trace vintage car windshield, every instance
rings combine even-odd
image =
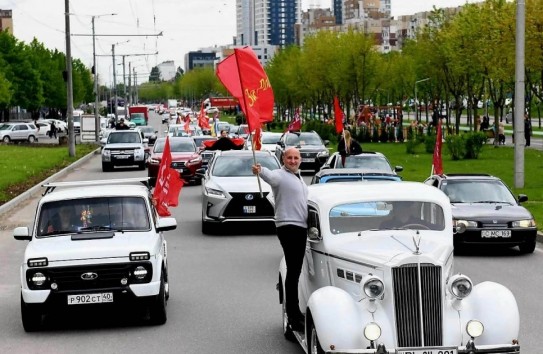
[[[296,146],[301,145],[299,146],[316,145],[321,146],[323,145],[322,141],[318,135],[309,133],[303,133],[297,134],[293,133],[288,135],[286,141],[286,145],[291,146]]]
[[[437,204],[429,202],[411,201],[368,201],[337,205],[331,209],[329,215],[330,227],[330,231],[334,234],[372,230],[401,229],[432,230],[444,231],[445,225],[443,209]]]
[[[517,205],[515,198],[504,184],[497,180],[457,180],[459,181],[450,180],[443,183],[442,191],[449,197],[451,203],[507,203],[513,205]]]
[[[109,144],[114,143],[141,143],[141,141],[140,134],[136,132],[122,132],[124,133],[120,133],[110,134],[108,137],[108,141],[107,141]]]
[[[345,165],[341,164],[341,159],[338,159],[336,168],[361,168],[369,170],[384,171],[388,171],[392,173],[392,170],[387,160],[380,156],[371,155],[369,156],[347,156],[345,159]]]
[[[253,176],[252,170],[253,160],[252,154],[245,156],[219,156],[215,158],[215,162],[213,168],[212,175],[219,177]],[[276,159],[272,156],[266,156],[260,157],[257,158],[258,164],[271,170],[279,169],[280,167]]]
[[[88,231],[128,230],[141,231],[150,231],[150,223],[145,200],[140,197],[98,197],[96,198],[87,198],[49,202],[44,204],[41,208],[38,224],[37,237],[55,236]]]
[[[169,143],[170,143],[170,151],[173,152],[195,152],[196,148],[195,144],[191,141],[187,140],[181,141],[179,141],[175,139],[171,139]],[[159,140],[155,145],[153,152],[158,153],[162,153],[164,149],[165,143],[166,140]]]

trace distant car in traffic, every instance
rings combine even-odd
[[[287,132],[282,135],[276,147],[275,154],[278,159],[282,164],[282,157],[285,150],[292,147],[296,147],[300,151],[301,157],[301,162],[300,169],[305,170],[311,170],[318,171],[329,157],[329,151],[327,147],[330,141],[326,140],[323,141],[319,135],[314,131],[308,132]]]
[[[364,152],[360,154],[346,156],[344,161],[338,152],[337,152],[332,154],[322,167],[322,169],[328,169],[330,168],[335,169],[348,168],[352,169],[359,168],[367,171],[371,170],[371,171],[394,174],[403,170],[402,166],[391,167],[389,160],[381,153],[377,152]]]
[[[16,141],[28,141],[29,143],[33,143],[37,141],[38,137],[38,130],[34,123],[18,122],[5,122],[0,124],[0,140],[5,143],[8,143]]]
[[[197,183],[201,180],[200,176],[196,174],[196,170],[202,167],[202,159],[198,152],[194,141],[189,137],[169,137],[169,141],[172,160],[171,167],[178,171],[181,177],[187,182]],[[166,139],[167,138],[159,138],[155,143],[148,159],[148,176],[150,179],[150,184],[154,186],[158,175],[158,172],[163,155]]]
[[[340,168],[336,169],[322,169],[315,174],[312,179],[310,184],[343,182],[364,181],[402,181],[401,177],[394,173],[380,172],[373,170],[366,170],[358,168]]]

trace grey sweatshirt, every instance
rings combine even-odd
[[[275,204],[275,221],[276,227],[284,226],[289,224],[307,228],[308,208],[307,204],[308,196],[308,190],[307,186],[299,174],[294,174],[283,166],[281,169],[274,170],[270,170],[265,167],[262,167],[260,175],[264,181],[270,185],[274,194]]]

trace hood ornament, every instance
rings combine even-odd
[[[417,230],[415,235],[413,237],[413,241],[415,248],[414,254],[418,255],[419,253],[420,255],[419,249],[420,251],[420,245],[421,239],[420,232]]]

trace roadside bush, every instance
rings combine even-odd
[[[436,140],[436,135],[427,135],[424,140],[425,150],[428,153],[433,153],[435,148]]]
[[[477,159],[484,145],[487,141],[487,137],[485,133],[481,132],[475,132],[464,134],[465,146],[465,159]]]
[[[447,135],[445,139],[446,145],[452,160],[458,160],[462,159],[465,155],[465,144],[464,139],[462,135]]]

